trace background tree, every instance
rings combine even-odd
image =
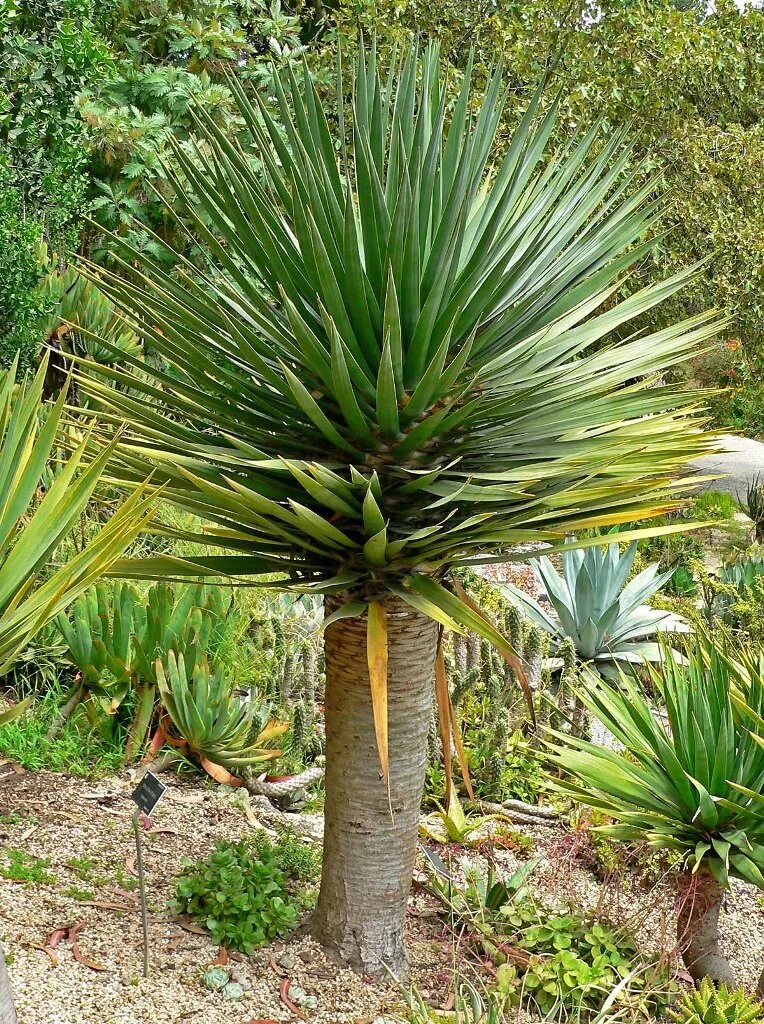
[[[646,277],[673,271],[698,259],[710,260],[690,288],[652,313],[650,324],[667,323],[688,311],[716,306],[732,313],[729,333],[741,339],[751,355],[764,359],[764,30],[764,9],[758,4],[739,5],[729,0],[708,5],[661,0],[557,0],[488,4],[481,2],[430,4],[414,0],[341,3],[337,16],[340,33],[353,40],[359,18],[385,49],[417,32],[439,38],[455,75],[463,73],[473,46],[478,73],[500,60],[515,93],[528,96],[541,76],[549,70],[551,85],[562,88],[562,113],[556,129],[560,142],[583,127],[602,121],[603,138],[625,126],[634,125],[635,163],[644,159],[644,174],[660,171],[670,198],[664,223],[667,233],[656,236],[641,270]],[[506,136],[517,116],[515,108],[508,110],[503,127]]]
[[[413,50],[389,74],[378,69],[376,52],[358,59],[349,121],[343,81],[337,83],[334,109],[325,109],[308,74],[276,92],[276,114],[231,83],[250,138],[245,150],[201,110],[199,132],[205,143],[193,159],[174,147],[182,176],[172,179],[173,201],[203,240],[211,269],[204,277],[187,265],[182,281],[155,262],[137,283],[112,273],[102,286],[167,363],[168,371],[127,356],[141,376],[85,362],[80,386],[108,419],[130,423],[115,475],[126,484],[155,466],[168,500],[211,521],[209,540],[232,553],[183,563],[157,557],[130,572],[281,573],[279,587],[327,594],[326,669],[326,822],[322,887],[314,925],[316,936],[364,973],[405,972],[404,917],[415,853],[439,626],[480,632],[514,662],[514,654],[495,628],[451,587],[451,568],[497,558],[516,541],[562,541],[568,532],[650,516],[673,502],[672,473],[706,445],[685,393],[660,383],[660,374],[719,328],[709,313],[618,343],[616,331],[694,280],[692,271],[642,289],[613,305],[629,268],[649,249],[659,207],[645,201],[655,182],[634,191],[628,168],[632,148],[619,133],[597,151],[597,132],[586,133],[554,157],[544,152],[555,125],[555,108],[538,118],[540,96],[535,97],[498,164],[494,142],[506,112],[507,90],[498,72],[476,96],[467,77],[452,109],[434,47],[420,59]],[[449,709],[438,658],[444,747],[448,749]],[[136,251],[124,245],[126,267]]]

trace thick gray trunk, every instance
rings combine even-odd
[[[682,894],[677,921],[677,937],[681,948],[684,962],[692,978],[697,981],[707,977],[715,981],[735,985],[734,974],[728,960],[721,951],[719,939],[719,918],[725,891],[711,873],[701,868],[695,876],[688,880],[687,891]]]
[[[322,881],[313,929],[316,939],[359,973],[389,979],[388,969],[402,980],[408,975],[404,938],[406,910],[416,853],[419,816],[425,776],[428,730],[433,693],[437,627],[431,620],[394,598],[387,602],[390,795],[381,779],[375,739],[366,652],[366,619],[343,619],[326,628],[326,783],[325,830]]]
[[[8,973],[3,956],[2,949],[0,947],[0,1024],[16,1024],[16,1016],[13,1003],[13,998]]]

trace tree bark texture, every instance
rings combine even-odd
[[[390,793],[380,777],[380,764],[376,747],[366,650],[367,617],[342,619],[327,627],[325,639],[326,675],[326,786],[324,850],[321,889],[312,929],[318,941],[358,972],[390,980],[389,970],[402,981],[408,976],[405,943],[405,915],[415,859],[427,753],[427,740],[434,685],[434,663],[437,641],[437,624],[397,599],[389,599],[386,606],[388,635],[388,701]]]
[[[697,981],[707,977],[715,981],[735,985],[734,973],[728,960],[720,950],[719,919],[725,890],[710,872],[701,868],[696,874],[686,879],[685,891],[681,892],[677,921],[677,936],[684,962],[693,980]]]
[[[17,1020],[14,1008],[12,992],[7,968],[3,957],[2,948],[0,948],[0,1024],[15,1024]]]

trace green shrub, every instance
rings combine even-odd
[[[12,184],[10,172],[0,164],[0,369],[9,367],[19,352],[19,373],[23,372],[33,360],[43,339],[45,321],[47,313],[45,293],[41,286],[42,271],[43,231],[42,223],[25,215],[22,193]]]
[[[720,490],[711,490],[700,493],[696,496],[690,511],[690,518],[701,521],[710,520],[729,520],[734,516],[736,509],[736,502],[730,493]]]
[[[764,1004],[750,996],[743,989],[731,989],[725,983],[715,987],[709,978],[705,978],[697,988],[684,993],[677,1006],[670,1013],[671,1018],[679,1024],[762,1024],[764,1020]]]
[[[176,883],[174,911],[189,914],[204,924],[215,942],[249,955],[257,948],[286,933],[296,925],[298,917],[297,903],[287,891],[287,877],[282,867],[278,849],[263,835],[255,841],[219,842],[208,857],[199,861],[186,863]]]

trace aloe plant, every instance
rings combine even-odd
[[[528,617],[553,637],[559,646],[567,637],[572,641],[579,660],[601,675],[618,675],[618,665],[660,661],[666,649],[654,639],[660,630],[687,629],[683,619],[674,614],[650,608],[646,603],[671,577],[673,570],[660,573],[657,565],[651,565],[626,582],[632,569],[637,551],[636,543],[631,543],[622,554],[616,542],[600,547],[591,547],[583,551],[569,548],[562,553],[562,576],[558,573],[548,557],[533,559],[530,563],[557,616],[556,622],[533,598],[507,583],[500,588],[508,597],[518,603]]]
[[[764,1024],[764,1004],[749,995],[741,988],[736,988],[723,984],[716,986],[706,977],[697,988],[683,992],[677,1006],[669,1011],[671,1019],[678,1024]]]
[[[684,944],[684,958],[692,977],[733,982],[733,971],[719,948],[718,919],[723,895],[731,874],[764,888],[764,723],[764,653],[719,648],[709,636],[697,634],[688,650],[686,663],[665,657],[659,669],[651,669],[651,686],[664,700],[667,725],[653,711],[638,681],[623,675],[616,684],[585,674],[578,686],[579,698],[625,748],[625,755],[559,732],[551,745],[550,760],[565,773],[550,785],[577,801],[606,812],[616,822],[596,829],[615,838],[638,839],[681,855],[689,896],[683,900],[677,920],[678,940]]]
[[[146,602],[136,607],[134,614],[135,631],[133,661],[133,678],[137,705],[135,716],[129,731],[126,748],[126,761],[134,759],[145,743],[157,703],[157,666],[172,655],[183,656],[189,665],[200,664],[204,658],[214,659],[220,637],[222,633],[230,597],[226,601],[221,588],[199,584],[175,588],[167,584],[158,584],[150,588]]]
[[[232,681],[223,669],[211,670],[206,659],[187,664],[183,654],[176,655],[172,650],[167,654],[166,667],[160,659],[156,663],[156,674],[162,704],[177,735],[176,740],[167,732],[171,744],[198,761],[207,772],[219,781],[234,781],[229,773],[241,774],[281,755],[281,750],[269,748],[269,744],[289,728],[289,723],[267,720],[267,710],[250,700],[246,702],[236,695]]]
[[[48,738],[54,738],[75,708],[82,700],[91,697],[97,701],[107,715],[114,715],[130,691],[131,676],[133,612],[139,597],[130,585],[125,583],[114,586],[101,582],[79,597],[70,610],[57,616],[56,623],[68,648],[68,655],[79,670],[64,706],[48,731]]]
[[[69,268],[63,274],[53,273],[47,278],[46,287],[49,301],[54,305],[47,324],[48,335],[60,342],[66,342],[70,351],[86,355],[99,363],[110,364],[128,355],[135,356],[140,352],[139,334],[118,315],[113,304],[97,285],[74,268]]]
[[[136,711],[128,732],[125,755],[127,761],[132,761],[143,747],[157,706],[157,660],[165,661],[170,653],[183,654],[192,666],[206,657],[214,659],[230,601],[221,588],[198,584],[175,587],[164,583],[151,587],[144,600],[126,583],[112,585],[100,583],[80,597],[69,612],[60,614],[55,621],[67,644],[70,657],[78,669],[78,676],[61,713],[50,728],[54,736],[78,702],[89,697],[97,701],[108,716],[115,714],[129,693],[136,697]]]

